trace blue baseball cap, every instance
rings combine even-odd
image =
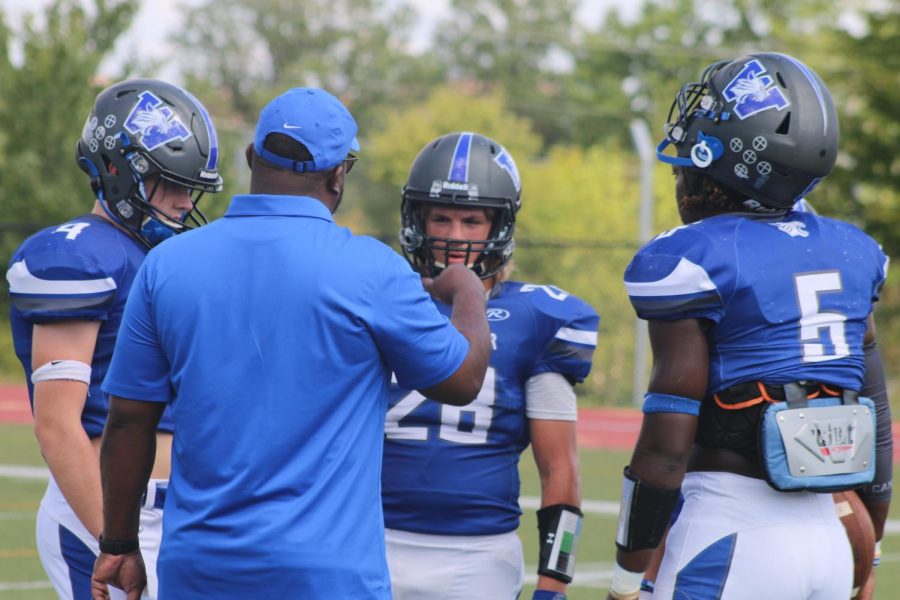
[[[299,172],[323,171],[339,165],[350,153],[360,151],[356,137],[357,125],[353,117],[339,99],[324,90],[316,88],[292,88],[269,102],[261,111],[254,135],[254,149],[257,155],[269,162],[281,167]],[[272,153],[263,147],[266,137],[273,133],[281,133],[304,145],[313,157],[311,161],[298,161]]]

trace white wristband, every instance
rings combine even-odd
[[[610,596],[617,600],[635,600],[639,597],[640,589],[644,574],[643,572],[632,572],[625,569],[616,562],[610,586]]]

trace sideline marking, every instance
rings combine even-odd
[[[33,480],[46,480],[49,476],[49,470],[42,467],[32,467],[0,464],[0,477],[15,478]],[[617,517],[619,509],[619,501],[608,501],[584,499],[581,504],[582,511],[586,513]],[[540,509],[540,498],[531,496],[521,496],[519,500],[520,507],[524,509]],[[900,520],[887,520],[885,527],[885,533],[900,534]]]

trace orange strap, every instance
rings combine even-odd
[[[758,396],[736,404],[726,404],[722,402],[717,394],[713,395],[714,400],[719,407],[725,410],[738,410],[754,406],[763,402],[775,403],[782,401],[773,398],[769,395],[763,382],[756,382],[760,395]],[[808,394],[806,399],[813,399],[817,398],[824,392],[830,396],[840,396],[841,392],[830,388],[824,384],[819,384],[819,388]]]

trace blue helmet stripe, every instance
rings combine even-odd
[[[816,94],[823,117],[823,134],[827,133],[828,125],[828,114],[826,109],[823,91],[816,78],[808,67],[791,56],[780,54],[782,56],[793,64],[804,74],[811,84]]]
[[[469,132],[465,132],[460,135],[455,149],[448,176],[448,181],[467,182],[468,180],[469,159],[473,134]]]
[[[213,124],[210,116],[202,103],[188,91],[181,88],[187,97],[194,101],[198,108],[206,126],[207,132],[207,136],[209,140],[209,155],[207,161],[206,168],[212,170],[216,170],[217,168],[219,150],[216,130]]]

